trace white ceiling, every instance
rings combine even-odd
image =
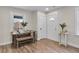
[[[62,7],[60,6],[12,6],[15,8],[19,8],[25,10],[34,11],[38,11],[49,12],[56,9]],[[47,11],[44,9],[49,8],[49,10]]]

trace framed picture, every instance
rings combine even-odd
[[[22,13],[14,12],[11,11],[11,18],[14,23],[17,22],[27,21],[26,20],[26,15]]]
[[[13,29],[11,30],[15,30],[15,28],[21,28],[22,27],[20,23],[24,21],[26,21],[26,15],[22,13],[16,12],[11,11],[10,17],[11,19],[12,27]],[[19,23],[19,25],[15,26],[16,23]],[[22,30],[21,32],[23,32]]]

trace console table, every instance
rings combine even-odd
[[[35,42],[37,40],[36,37],[36,32],[35,31],[31,31],[27,33],[17,34],[12,34],[12,46],[15,47],[21,47],[19,46],[23,43],[30,42]]]
[[[65,47],[67,47],[68,41],[68,33],[63,33],[65,34],[58,34],[60,35],[59,44],[60,46],[62,43],[62,35],[64,38],[64,43]]]

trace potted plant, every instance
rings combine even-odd
[[[67,29],[65,32],[64,29],[67,25],[65,24],[67,23],[62,23],[61,25],[60,23],[61,30],[62,28],[61,34],[65,33],[66,31],[67,33]]]
[[[25,32],[26,30],[25,26],[26,27],[27,26],[27,22],[24,21],[22,22],[21,23],[24,29]]]

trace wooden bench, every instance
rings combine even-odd
[[[36,40],[36,32],[35,31],[31,31],[31,32],[19,34],[12,34],[12,46],[17,47],[17,49],[20,45],[21,44],[25,42],[35,42]]]

